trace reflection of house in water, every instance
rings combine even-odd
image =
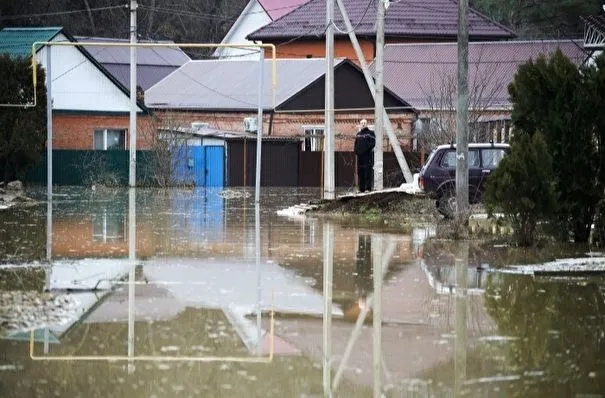
[[[420,258],[416,263],[402,265],[397,269],[387,272],[382,287],[381,313],[383,322],[381,339],[384,382],[396,388],[423,376],[426,372],[444,363],[449,363],[456,354],[456,330],[464,340],[463,352],[471,349],[483,337],[497,333],[495,323],[486,311],[482,294],[472,294],[474,279],[470,278],[463,304],[464,312],[456,312],[457,297],[455,287],[451,292],[437,289],[434,276],[427,272]],[[332,367],[335,372],[342,365],[345,376],[363,385],[371,385],[374,381],[370,364],[373,354],[373,329],[369,327],[361,328],[351,354],[346,363],[342,364],[346,347],[353,335],[354,325],[334,318],[331,334]],[[305,354],[320,360],[323,354],[323,326],[321,321],[305,319],[279,319],[277,334],[291,343]],[[360,314],[363,307],[362,303],[356,314]],[[438,280],[440,285],[445,281]]]
[[[106,191],[94,193],[87,193],[91,196],[77,205],[70,201],[56,203],[53,211],[52,224],[52,258],[65,258],[104,257],[113,258],[126,257],[128,253],[128,191],[121,189],[106,189]],[[149,222],[139,221],[136,226],[137,242],[137,254],[143,258],[151,255],[153,247],[152,243],[153,229]]]

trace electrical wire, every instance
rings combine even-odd
[[[29,18],[37,17],[56,16],[67,15],[79,13],[87,13],[93,11],[103,11],[113,9],[117,9],[122,8],[127,9],[130,7],[127,5],[120,5],[118,6],[110,6],[76,10],[62,11],[43,13],[27,14],[11,16],[4,16],[0,17],[0,20],[15,20]]]
[[[363,21],[370,7],[374,0],[370,0],[367,5],[365,10],[362,16],[357,23],[353,28],[351,31],[348,31],[340,29],[332,20],[331,22],[335,29],[342,34],[347,35],[354,32],[357,28]]]

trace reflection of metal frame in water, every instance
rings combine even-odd
[[[114,281],[113,284],[128,284],[128,350],[127,355],[91,356],[51,356],[47,355],[35,356],[35,349],[34,329],[30,333],[29,352],[31,360],[44,361],[126,361],[131,363],[135,361],[174,362],[178,361],[199,362],[229,362],[252,363],[272,363],[274,352],[274,311],[270,311],[269,355],[264,357],[260,355],[262,349],[261,330],[261,293],[262,289],[260,271],[260,203],[255,203],[255,255],[257,275],[257,287],[258,291],[257,300],[257,335],[258,341],[257,356],[251,357],[243,357],[229,356],[225,357],[211,356],[202,357],[192,356],[160,356],[134,355],[134,338],[135,288],[136,284],[182,284],[182,282],[159,281],[149,282],[139,282],[135,281],[136,257],[136,193],[135,188],[129,188],[128,238],[129,246],[129,260],[131,264],[128,281]],[[51,261],[52,225],[52,196],[49,197],[47,220],[47,257]],[[48,352],[47,338],[44,342],[44,353]],[[48,329],[45,329],[45,337],[48,337]],[[46,289],[50,286],[47,280]]]
[[[138,356],[134,355],[96,356],[50,356],[46,355],[40,356],[36,356],[34,352],[35,343],[34,338],[34,331],[31,332],[30,337],[29,350],[30,358],[35,361],[103,361],[112,362],[125,361],[132,362],[136,361],[141,362],[176,362],[180,361],[193,362],[227,362],[250,363],[271,363],[274,355],[274,333],[275,331],[274,312],[271,310],[269,340],[269,352],[268,356],[243,357],[231,356],[222,357],[218,356],[208,356],[204,357],[188,356],[154,356],[142,355]]]

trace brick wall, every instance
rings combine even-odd
[[[94,137],[94,131],[97,129],[122,129],[126,130],[126,149],[128,148],[129,142],[129,115],[97,115],[75,114],[59,114],[55,113],[53,116],[53,149],[75,149],[88,150],[93,149]],[[149,149],[151,146],[151,137],[153,118],[149,116],[138,115],[137,120],[137,149]]]
[[[222,130],[244,132],[243,119],[247,117],[256,117],[256,113],[250,112],[207,112],[185,111],[155,111],[155,116],[167,124],[175,126],[188,126],[193,122],[208,122],[211,128]],[[268,135],[271,128],[270,136],[291,137],[304,138],[303,126],[324,126],[324,113],[275,113],[271,122],[271,117],[268,113],[263,115],[263,134]],[[353,151],[354,136],[358,130],[358,124],[361,119],[367,119],[369,124],[373,124],[374,118],[374,112],[360,113],[336,113],[335,118],[336,139],[335,146],[335,151]],[[412,113],[399,113],[390,115],[390,120],[403,148],[409,147],[409,139],[411,135],[412,123],[415,117]],[[383,150],[388,151],[392,150],[385,131]]]

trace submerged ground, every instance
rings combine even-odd
[[[323,204],[320,212],[282,216],[277,212],[294,205],[317,203],[322,193],[314,189],[263,189],[259,208],[255,207],[254,192],[246,190],[126,190],[63,188],[55,190],[49,214],[43,188],[26,192],[39,204],[0,210],[0,397],[59,396],[121,397],[180,396],[304,397],[317,396],[370,397],[381,393],[389,397],[513,396],[536,397],[605,396],[605,281],[599,272],[604,257],[580,247],[517,249],[490,239],[503,232],[487,224],[480,227],[487,239],[459,242],[435,238],[440,221],[430,201],[393,192]],[[542,272],[571,264],[596,271],[570,275]]]

